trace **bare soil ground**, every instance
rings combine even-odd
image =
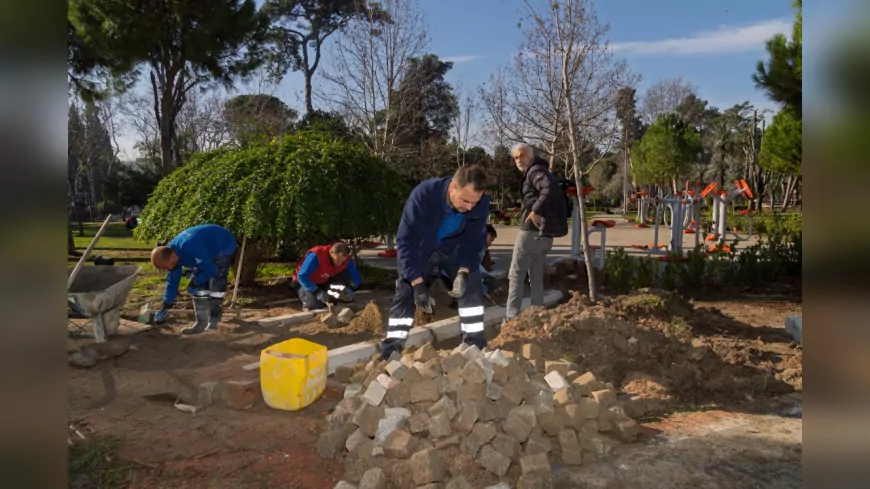
[[[536,338],[551,358],[566,356],[614,383],[644,413],[648,438],[646,448],[619,453],[599,464],[585,465],[578,471],[557,471],[561,487],[800,487],[800,420],[773,416],[774,410],[752,408],[800,388],[802,351],[784,334],[784,315],[800,314],[800,303],[785,297],[742,297],[696,300],[693,304],[671,295],[654,292],[609,299],[604,305],[588,307],[579,296],[551,311],[527,311],[496,340],[507,349]],[[389,301],[375,309],[370,308],[350,325],[333,331],[315,322],[292,327],[263,328],[255,323],[256,315],[294,313],[294,308],[280,308],[227,318],[218,332],[186,338],[178,334],[190,321],[178,311],[166,326],[130,337],[131,351],[87,369],[68,368],[68,418],[91,442],[109,437],[119,440],[110,466],[123,468],[123,482],[100,484],[93,471],[76,477],[77,487],[138,487],[331,488],[344,474],[344,460],[320,460],[314,446],[327,414],[341,398],[341,392],[331,387],[317,403],[300,412],[280,412],[261,404],[243,412],[213,405],[191,414],[173,407],[173,396],[189,399],[196,376],[222,369],[236,371],[244,364],[257,359],[261,348],[291,337],[304,337],[332,348],[380,336],[372,327],[378,321],[382,329]],[[437,319],[456,315],[441,296]],[[69,340],[71,349],[90,340]],[[738,416],[740,422],[720,424]],[[389,297],[386,291],[372,298]],[[549,337],[538,339],[544,329]]]

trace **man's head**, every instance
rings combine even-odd
[[[478,165],[461,166],[455,173],[451,182],[448,187],[448,198],[451,206],[459,212],[464,213],[470,211],[482,198],[487,188],[486,176],[483,168]]]
[[[497,233],[495,229],[492,225],[487,225],[486,242],[486,248],[489,248],[497,237]]]
[[[176,268],[179,258],[172,248],[168,246],[158,246],[152,250],[151,257],[151,263],[156,268],[163,271],[168,271]]]
[[[512,153],[513,159],[517,167],[521,171],[523,171],[529,167],[534,160],[534,153],[531,147],[525,143],[519,143],[513,147]]]
[[[348,260],[350,256],[350,248],[346,243],[342,242],[337,242],[333,244],[330,250],[330,256],[333,261],[334,265],[340,266],[344,264],[344,262]]]

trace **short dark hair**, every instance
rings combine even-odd
[[[350,256],[350,249],[348,245],[344,242],[337,242],[332,245],[331,251],[337,255],[346,256]]]
[[[454,173],[453,180],[458,188],[462,188],[471,184],[476,191],[486,191],[488,188],[488,184],[485,171],[480,165],[466,165],[461,167]]]
[[[495,239],[497,236],[497,232],[495,228],[490,224],[487,225],[486,234],[488,235],[492,235]]]

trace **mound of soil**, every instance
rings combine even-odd
[[[368,303],[364,309],[353,318],[347,326],[341,329],[341,331],[350,334],[360,334],[365,333],[382,334],[385,323],[380,309],[376,303],[373,301]]]
[[[691,303],[674,294],[657,290],[641,290],[629,295],[604,299],[595,305],[574,291],[569,301],[554,309],[530,308],[505,325],[490,347],[517,351],[523,343],[536,342],[542,349],[544,358],[565,358],[580,365],[582,371],[592,371],[597,377],[611,379],[624,395],[639,401],[631,415],[662,411],[680,404],[742,401],[749,396],[774,395],[793,391],[802,382],[802,350],[783,329],[753,327],[728,318],[715,309],[695,309]]]

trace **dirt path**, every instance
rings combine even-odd
[[[597,463],[586,464],[579,469],[557,470],[555,476],[556,488],[634,488],[657,489],[700,488],[708,489],[757,488],[802,488],[802,405],[800,395],[792,394],[767,403],[761,413],[750,413],[719,410],[673,416],[661,422],[644,425],[646,442],[619,447]]]
[[[119,438],[118,459],[129,460],[130,488],[223,487],[245,488],[278,487],[314,489],[331,488],[343,477],[344,462],[323,460],[316,455],[315,442],[325,423],[325,416],[341,398],[341,393],[330,388],[313,406],[296,413],[274,411],[262,404],[244,412],[211,405],[193,415],[174,408],[170,397],[192,395],[196,379],[223,369],[236,371],[244,364],[257,359],[261,348],[296,335],[333,347],[377,337],[373,334],[337,334],[313,322],[295,327],[266,328],[239,319],[222,323],[219,333],[181,338],[178,331],[189,323],[179,316],[165,329],[156,329],[130,337],[131,350],[122,356],[103,361],[92,369],[68,369],[68,419],[91,439],[109,436]],[[651,437],[642,445],[632,445],[626,453],[613,453],[600,464],[585,465],[578,470],[558,470],[560,487],[799,487],[801,420],[751,413],[744,408],[674,416],[646,425]],[[714,306],[740,324],[759,329],[757,334],[779,336],[785,315],[799,311],[800,305],[785,301],[738,298],[733,300],[695,301],[696,310]],[[720,335],[744,331],[726,323]],[[435,319],[456,314],[446,306]]]

